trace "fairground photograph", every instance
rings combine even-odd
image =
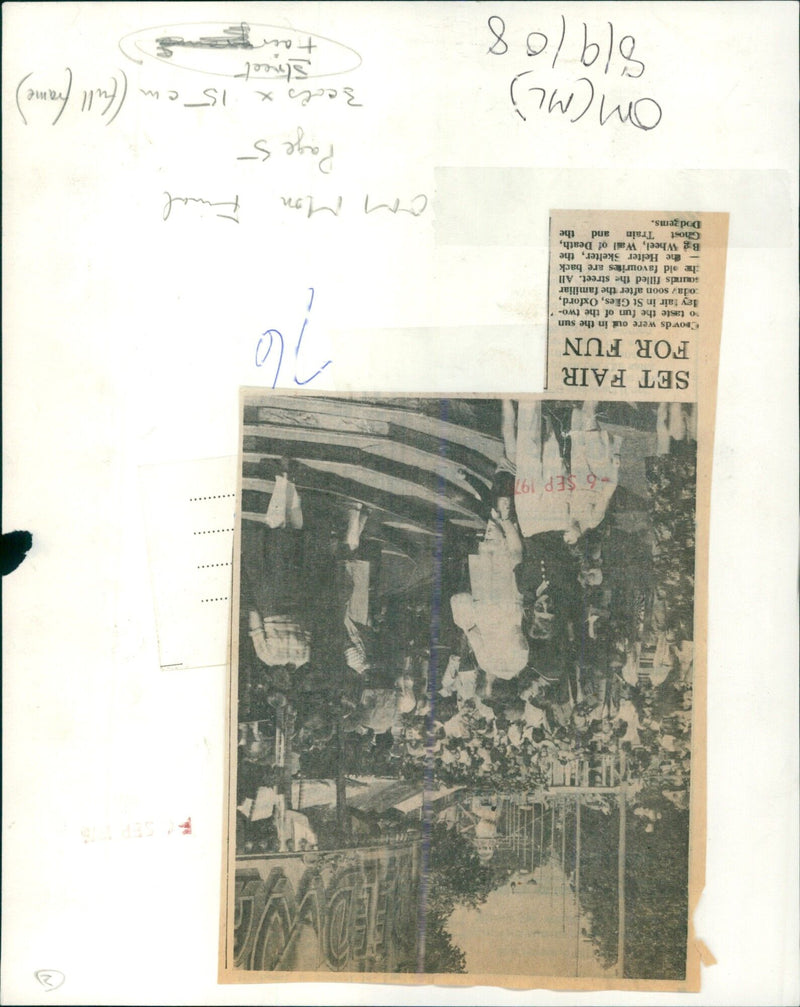
[[[233,741],[235,879],[231,879],[234,969],[246,972],[419,973],[683,980],[687,948],[693,670],[696,465],[696,414],[694,405],[510,398],[317,397],[261,392],[243,397],[240,486]]]

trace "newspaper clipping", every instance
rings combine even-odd
[[[690,917],[702,890],[704,865],[706,560],[716,376],[727,231],[726,214],[563,211],[552,211],[546,391],[503,395],[318,395],[249,389],[242,391],[229,707],[230,732],[220,962],[222,981],[359,980],[588,989],[698,989],[700,950]]]

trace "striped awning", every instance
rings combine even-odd
[[[242,516],[245,521],[264,522],[279,458],[291,459],[293,481],[301,496],[308,526],[313,528],[315,515],[343,511],[355,502],[369,508],[370,516],[363,538],[379,543],[383,556],[410,563],[420,577],[430,570],[430,557],[436,538],[451,529],[470,534],[485,528],[486,510],[485,498],[504,450],[499,435],[499,405],[497,400],[324,397],[262,393],[245,400],[242,433]]]
[[[304,500],[325,496],[340,503],[361,502],[377,514],[383,527],[407,535],[434,535],[442,522],[452,522],[465,527],[479,529],[485,520],[484,505],[474,485],[489,487],[503,448],[500,439],[479,429],[488,404],[470,410],[471,400],[458,400],[460,423],[451,420],[448,400],[426,400],[426,412],[394,398],[377,405],[360,399],[273,395],[246,402],[244,409],[242,507],[245,519],[263,520],[274,484],[270,476],[278,459],[286,455],[294,462],[293,479]],[[440,415],[430,415],[433,406]]]

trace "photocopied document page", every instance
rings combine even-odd
[[[800,990],[797,846],[797,6],[790,3],[546,3],[6,3],[3,8],[3,752],[2,1003],[99,1003],[599,1003],[796,1004]]]

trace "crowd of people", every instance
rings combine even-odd
[[[605,421],[602,404],[501,400],[500,430],[504,451],[490,488],[464,470],[463,483],[484,508],[485,526],[480,536],[460,527],[444,532],[440,568],[441,605],[432,605],[429,582],[394,596],[379,597],[380,550],[368,534],[370,510],[356,501],[332,512],[329,524],[308,530],[290,458],[279,461],[265,523],[244,528],[242,544],[242,626],[256,656],[240,679],[240,720],[271,723],[286,703],[291,711],[289,779],[294,772],[316,777],[344,762],[344,771],[422,778],[426,771],[440,782],[506,790],[568,782],[577,771],[592,779],[626,778],[640,813],[657,816],[649,796],[655,793],[682,808],[688,804],[691,730],[696,419],[692,408],[678,404],[640,407],[655,452],[645,459],[647,495],[628,494],[620,480],[626,428]],[[240,801],[256,801],[257,786],[274,786],[286,767],[246,732],[240,742]]]

